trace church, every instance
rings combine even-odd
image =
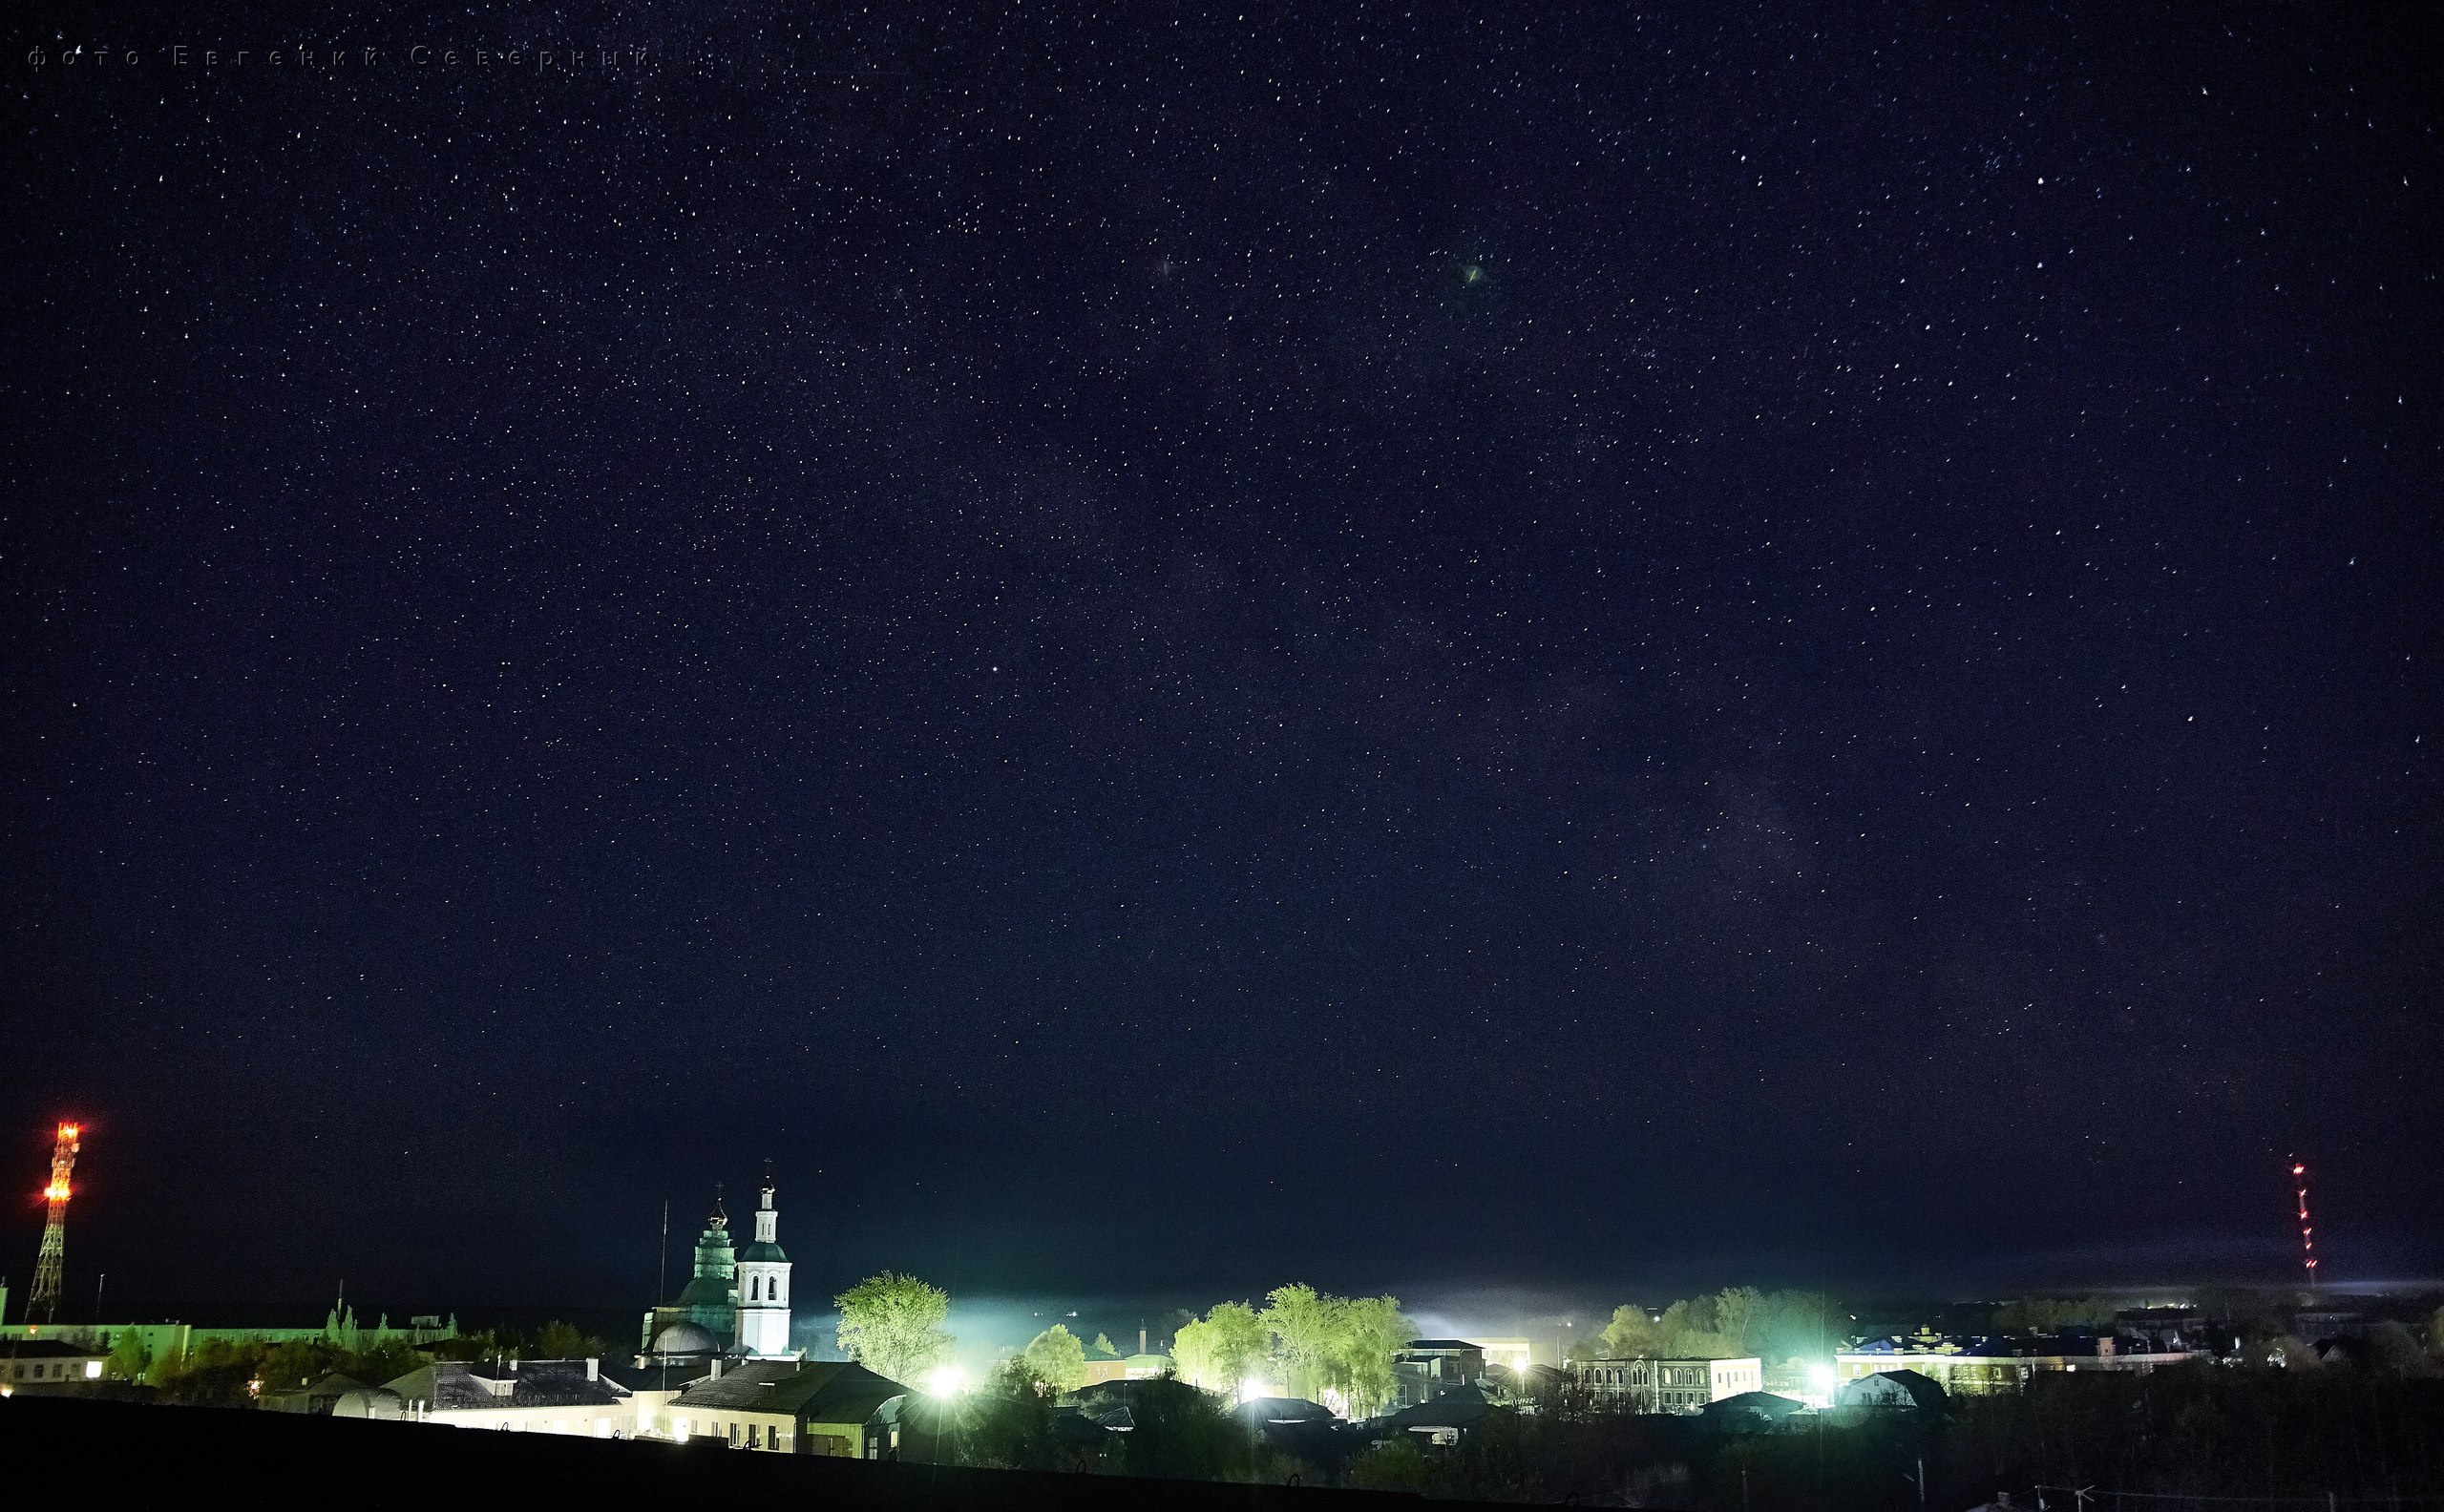
[[[664,1359],[697,1356],[795,1359],[803,1353],[790,1348],[790,1262],[778,1242],[774,1186],[768,1167],[754,1217],[753,1239],[742,1250],[736,1248],[719,1197],[695,1248],[692,1275],[674,1301],[658,1304],[646,1312],[641,1343],[646,1354]]]

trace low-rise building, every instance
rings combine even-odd
[[[710,1436],[737,1449],[874,1460],[896,1458],[900,1412],[909,1389],[853,1362],[802,1362],[791,1360],[750,1360],[699,1379],[674,1397],[662,1412],[666,1436],[683,1442]]]
[[[14,1337],[0,1339],[0,1396],[25,1392],[39,1394],[77,1392],[104,1377],[108,1351],[63,1339]]]
[[[1837,1406],[1844,1410],[1913,1411],[1931,1418],[1941,1416],[1949,1410],[1949,1398],[1943,1387],[1932,1378],[1918,1371],[1903,1368],[1873,1373],[1844,1382],[1839,1389]]]
[[[1597,1404],[1616,1411],[1684,1416],[1696,1414],[1711,1402],[1763,1389],[1761,1359],[1751,1356],[1727,1359],[1661,1359],[1638,1357],[1570,1361],[1570,1381]]]
[[[1459,1385],[1479,1386],[1486,1374],[1487,1363],[1485,1350],[1473,1342],[1453,1338],[1424,1338],[1412,1340],[1392,1359],[1399,1407],[1420,1405]]]
[[[609,1438],[636,1437],[640,1427],[632,1392],[601,1373],[598,1359],[579,1360],[472,1362],[439,1361],[387,1382],[387,1390],[399,1397],[399,1416],[409,1420],[453,1426]],[[377,1402],[368,1398],[363,1416],[385,1416]]]
[[[2193,1358],[2190,1351],[2128,1350],[2113,1335],[2083,1332],[2024,1336],[1938,1335],[1924,1334],[1868,1340],[1835,1354],[1836,1381],[1846,1382],[1903,1367],[1926,1375],[1953,1396],[1977,1396],[2017,1392],[2038,1372],[2094,1370],[2144,1372]]]

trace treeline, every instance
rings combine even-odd
[[[1851,1325],[1847,1314],[1822,1293],[1792,1291],[1767,1292],[1753,1287],[1736,1287],[1699,1297],[1673,1302],[1657,1318],[1639,1307],[1620,1306],[1596,1337],[1570,1345],[1571,1357],[1736,1358],[1754,1355],[1772,1367],[1796,1361],[1826,1359],[1840,1346]]]
[[[128,1329],[116,1336],[104,1372],[109,1378],[155,1387],[166,1401],[186,1405],[242,1406],[263,1395],[293,1391],[336,1372],[370,1385],[382,1385],[435,1360],[506,1358],[600,1358],[612,1353],[608,1344],[574,1325],[555,1319],[531,1332],[507,1329],[473,1332],[413,1348],[396,1337],[353,1351],[321,1338],[271,1342],[260,1339],[207,1339],[188,1350],[158,1357],[144,1346],[140,1334]]]

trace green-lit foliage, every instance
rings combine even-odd
[[[1086,1376],[1084,1346],[1063,1324],[1057,1323],[1036,1335],[1023,1350],[1022,1357],[1032,1376],[1057,1393],[1072,1391],[1085,1382]]]
[[[949,1358],[955,1342],[946,1328],[947,1297],[943,1292],[913,1276],[885,1271],[862,1282],[834,1299],[842,1313],[835,1336],[839,1347],[851,1358],[893,1381],[918,1386],[927,1373]]]

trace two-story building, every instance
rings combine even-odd
[[[740,1449],[870,1460],[896,1458],[900,1409],[909,1396],[909,1389],[853,1362],[802,1362],[790,1360],[749,1360],[691,1382],[662,1409],[662,1432],[681,1443],[709,1437]]]
[[[1611,1358],[1570,1361],[1569,1365],[1571,1384],[1588,1395],[1599,1406],[1624,1412],[1685,1416],[1696,1414],[1711,1402],[1762,1389],[1762,1360],[1753,1356],[1726,1359]]]

